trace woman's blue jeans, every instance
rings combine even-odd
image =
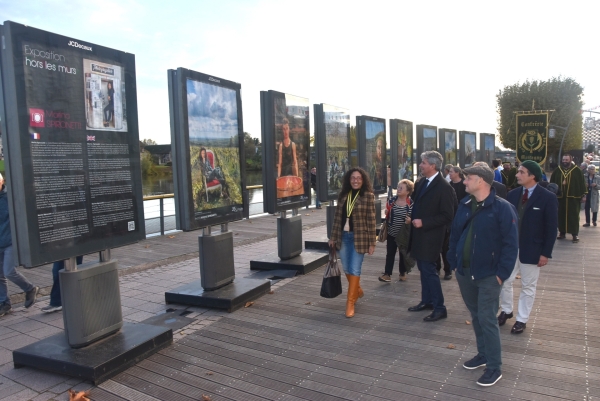
[[[341,248],[339,252],[339,256],[342,262],[342,266],[345,273],[356,276],[360,276],[361,274],[362,263],[364,258],[364,254],[360,254],[356,252],[354,245],[354,233],[352,232],[342,231],[342,243]]]

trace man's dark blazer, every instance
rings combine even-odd
[[[507,199],[507,186],[502,183],[495,181],[493,181],[492,185],[493,187],[496,191],[496,195],[504,199]]]
[[[422,228],[416,228],[412,225],[409,249],[412,257],[417,260],[432,262],[436,261],[441,251],[446,231],[446,227],[450,225],[453,219],[455,211],[454,206],[457,203],[455,191],[440,173],[433,180],[426,188],[421,189],[427,182],[424,177],[417,182],[412,197],[414,202],[411,217],[412,220],[421,219],[423,224]]]
[[[538,264],[541,255],[551,258],[553,248],[557,234],[558,220],[558,201],[556,195],[538,184],[526,204],[520,224],[519,241],[519,259],[521,263],[530,264]],[[522,199],[523,191],[523,187],[519,187],[508,192],[507,200],[511,203],[518,209]]]

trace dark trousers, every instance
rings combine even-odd
[[[588,193],[586,197],[585,208],[584,207],[585,211],[586,224],[590,224],[591,201],[591,193]],[[598,213],[596,212],[592,212],[592,222],[595,223],[597,222],[597,217]]]
[[[432,304],[435,312],[441,312],[446,310],[444,303],[444,298],[439,277],[436,270],[436,266],[435,262],[432,262],[417,260],[417,265],[420,272],[422,295],[421,304]]]
[[[50,294],[50,301],[49,306],[62,306],[62,303],[60,290],[59,271],[64,269],[64,261],[60,261],[54,262],[52,270],[53,284]],[[82,263],[83,256],[78,256],[76,259],[78,265]]]
[[[387,249],[385,269],[385,274],[391,276],[393,272],[393,267],[396,253],[398,252],[398,248],[394,237],[393,237],[388,234],[386,244],[387,242]],[[407,272],[404,258],[402,254],[403,253],[399,253],[399,271],[403,276]]]
[[[436,269],[439,273],[442,267],[442,261],[443,263],[443,267],[445,274],[451,274],[450,266],[446,256],[449,249],[449,242],[450,230],[446,230],[444,241],[442,247],[441,253],[436,262]]]
[[[498,282],[495,275],[477,280],[473,280],[470,274],[470,269],[463,269],[464,276],[458,273],[455,275],[458,282],[462,297],[471,314],[472,320],[472,325],[475,333],[478,353],[486,357],[488,369],[500,369],[502,364],[501,357],[501,347],[500,332],[496,315],[499,307],[499,297],[502,287]]]

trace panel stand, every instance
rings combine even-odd
[[[165,293],[165,300],[167,304],[174,303],[221,309],[231,312],[243,306],[246,302],[256,299],[270,291],[270,281],[247,278],[235,278],[233,233],[228,231],[228,224],[221,224],[221,233],[212,236],[211,227],[204,227],[203,235],[198,237],[199,247],[200,279],[176,288]]]
[[[268,254],[257,260],[250,260],[250,266],[251,270],[295,270],[301,274],[305,274],[321,266],[327,262],[328,255],[320,251],[308,250],[302,251],[302,220],[296,208],[291,218],[287,218],[286,212],[280,212],[280,216],[277,220],[277,227],[278,251]]]
[[[115,375],[172,343],[172,329],[142,324],[124,324],[122,320],[117,261],[110,261],[110,250],[100,251],[99,263],[91,262],[77,266],[75,257],[65,260],[65,270],[59,273],[65,333],[59,333],[37,342],[13,351],[13,361],[15,368],[30,367],[60,374],[65,374],[90,381],[97,384],[109,379]]]
[[[328,242],[331,237],[332,230],[335,213],[335,201],[332,199],[326,207],[326,216],[327,234],[327,238],[321,238],[313,240],[305,240],[305,247],[308,251],[308,249],[321,250],[328,251],[329,249]]]

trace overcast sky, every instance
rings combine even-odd
[[[583,86],[585,108],[600,106],[600,82],[595,54],[598,29],[595,20],[600,13],[600,1],[503,1],[494,3],[478,1],[289,1],[279,0],[207,1],[103,0],[99,2],[72,0],[0,0],[0,21],[10,20],[77,39],[133,53],[136,57],[137,87],[140,139],[150,138],[160,143],[170,143],[167,70],[182,67],[241,83],[244,130],[260,138],[260,90],[274,90],[308,98],[311,104],[326,103],[350,109],[352,115],[366,115],[388,119],[395,118],[447,128],[497,134],[496,95],[504,86],[527,80],[544,80],[560,75],[573,78]]]

